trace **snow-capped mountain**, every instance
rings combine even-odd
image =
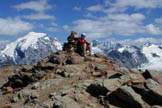
[[[99,49],[108,56],[114,59],[120,63],[121,64],[127,67],[131,68],[135,68],[139,67],[140,68],[158,70],[162,70],[162,44],[161,46],[162,41],[157,39],[151,38],[147,38],[143,39],[143,38],[141,39],[134,40],[128,41],[129,40],[119,41],[111,40],[107,40],[103,42],[102,41],[98,42],[97,40],[97,46],[95,43],[95,49],[93,47],[92,50],[93,50],[97,49],[98,51]],[[94,50],[93,52],[95,52]]]
[[[143,64],[142,68],[149,69],[158,70],[162,70],[162,46],[153,44],[149,45],[145,45],[142,50],[143,54],[144,53],[147,58],[149,62],[148,64]]]
[[[115,59],[120,63],[127,67],[132,68],[137,67],[144,63],[147,63],[148,62],[146,57],[145,56],[138,47],[134,46],[128,46],[124,45],[126,46],[121,46],[120,48],[110,51],[107,55]]]
[[[1,51],[0,56],[0,65],[9,64],[30,64],[34,63],[38,61],[42,58],[46,57],[49,53],[54,52],[55,52],[62,49],[62,46],[60,42],[56,39],[52,39],[47,36],[47,34],[43,33],[29,32],[26,36],[22,37],[11,43],[7,45],[5,49]]]

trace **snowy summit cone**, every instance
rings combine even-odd
[[[28,64],[35,63],[40,60],[40,59],[45,57],[48,56],[49,53],[54,52],[55,52],[62,49],[61,43],[56,39],[49,38],[47,35],[48,34],[42,33],[31,32],[26,35],[27,36],[22,37],[11,43],[7,45],[5,49],[2,51],[1,52],[1,58],[3,62],[3,59],[7,59],[9,61],[6,63],[11,64]],[[1,63],[2,65],[4,64],[2,63]]]

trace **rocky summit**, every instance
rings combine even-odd
[[[0,74],[0,108],[162,108],[162,73],[146,70],[145,71],[132,69],[128,69],[120,66],[115,62],[111,59],[98,54],[90,56],[82,57],[76,53],[60,51],[49,56],[35,64],[31,65],[11,66],[7,66],[2,68]]]

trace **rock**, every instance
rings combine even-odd
[[[146,85],[148,89],[150,90],[159,96],[159,97],[161,97],[161,99],[162,99],[162,86],[158,84],[157,82],[151,79],[146,80]],[[161,100],[162,101],[162,100]]]
[[[19,101],[21,98],[19,94],[17,94],[13,96],[11,100],[11,102],[15,103]]]
[[[49,96],[50,99],[54,99],[54,96],[57,94],[55,93],[50,93]]]
[[[52,86],[59,86],[59,84],[64,80],[61,78],[55,78],[57,79],[52,79],[41,81],[40,82],[40,89],[43,90]]]
[[[58,99],[55,100],[53,106],[53,108],[73,108],[71,107],[76,108],[81,108],[81,106],[76,102],[74,100],[67,96],[63,96],[65,97],[62,97]]]
[[[109,66],[101,64],[97,63],[95,65],[95,70],[101,71],[105,71],[109,68],[107,67]]]
[[[40,87],[40,83],[38,82],[37,82],[33,84],[31,88],[32,89],[38,89]]]
[[[116,89],[120,88],[121,84],[122,85],[118,78],[114,78],[116,79],[106,79],[103,81],[103,85],[106,89],[107,87],[107,90],[111,92],[116,90]]]
[[[62,67],[62,71],[63,70],[66,77],[69,76],[67,77],[78,76],[82,76],[83,74],[82,75],[85,65],[78,65],[74,64],[76,65],[64,65],[66,66]]]
[[[107,88],[105,88],[105,87],[98,84],[92,84],[88,86],[86,90],[86,91],[92,95],[92,96],[97,97],[102,96],[106,96],[108,92]]]
[[[41,69],[44,70],[53,70],[55,67],[56,66],[52,63],[46,62],[48,63],[41,63]]]
[[[108,98],[110,102],[110,104],[114,104],[118,106],[126,108],[131,108],[129,107],[134,108],[148,108],[149,106],[147,103],[142,100],[141,96],[134,91],[131,87],[127,86],[122,86],[122,87],[111,93],[108,97]]]
[[[132,81],[131,80],[131,79],[129,75],[123,75],[119,78],[121,79],[119,80],[121,84],[126,84]]]
[[[14,108],[10,105],[6,105],[1,108]]]
[[[96,71],[91,74],[95,77],[101,77],[102,75],[102,73],[100,72],[96,72]]]
[[[13,93],[14,91],[15,90],[11,87],[9,86],[7,87],[3,87],[2,94],[5,93]]]
[[[117,78],[119,78],[123,75],[121,73],[114,71],[107,71],[107,77],[110,79]]]
[[[162,73],[160,72],[155,71],[145,70],[145,72],[143,72],[143,75],[145,79],[149,79],[150,78],[156,81],[161,84],[162,84]]]
[[[36,81],[42,79],[46,74],[46,72],[42,70],[34,69],[33,68],[33,72],[32,70],[33,74],[32,77],[34,81]]]
[[[21,71],[26,72],[27,72],[31,71],[33,67],[30,65],[23,65],[21,69]]]
[[[64,104],[59,101],[55,101],[52,108],[64,108],[63,105]]]
[[[146,80],[146,84],[145,84],[148,89],[143,89],[135,88],[138,93],[141,94],[141,95],[146,102],[152,105],[161,105],[162,107],[162,89],[161,85],[160,85],[155,81],[151,79],[147,79],[149,80]]]
[[[162,108],[162,106],[155,105],[150,108]]]
[[[151,79],[147,79],[144,85],[137,85],[139,86],[135,85],[132,85],[132,87],[136,92],[142,96],[142,99],[150,105],[161,105],[162,107],[162,102],[161,89],[161,85],[160,85],[155,81]]]
[[[54,64],[62,64],[60,65],[65,64],[66,59],[66,55],[64,54],[58,55],[54,54],[56,55],[51,55],[48,59],[50,60],[48,61]]]
[[[32,93],[28,94],[27,95],[26,103],[33,103],[37,102],[39,95],[37,92],[30,92]]]
[[[84,60],[87,61],[99,63],[103,61],[103,59],[90,56],[86,56]]]
[[[33,80],[31,76],[27,74],[23,73],[19,73],[21,74],[14,75],[9,77],[8,79],[9,81],[8,82],[11,86],[13,88],[19,88],[27,86],[29,83],[33,82]]]
[[[82,57],[78,55],[71,55],[73,56],[69,56],[66,61],[66,64],[79,64],[83,62],[84,61],[83,57]]]
[[[121,73],[126,74],[130,73],[129,69],[125,67],[120,67],[119,70]]]
[[[144,84],[145,80],[143,76],[140,74],[135,73],[132,73],[128,74],[130,78],[132,83],[135,84]]]

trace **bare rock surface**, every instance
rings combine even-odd
[[[25,65],[13,67],[14,66],[8,66],[1,69],[0,76],[0,108],[162,108],[162,87],[161,80],[162,78],[161,73],[148,70],[144,71],[133,69],[133,70],[121,67],[114,61],[101,55],[95,55],[84,57],[77,55],[79,54],[60,51],[60,52],[55,53],[33,65]]]

